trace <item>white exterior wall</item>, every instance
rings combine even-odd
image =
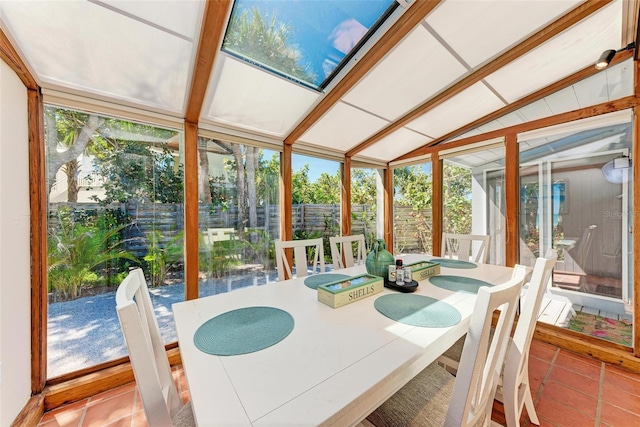
[[[27,90],[18,77],[4,62],[0,60],[0,426],[9,426],[30,398],[31,389],[30,308],[30,227]]]

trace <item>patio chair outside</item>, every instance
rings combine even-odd
[[[575,267],[570,270],[555,270],[553,276],[554,284],[558,287],[565,289],[589,292],[593,292],[595,290],[590,288],[586,282],[586,264],[592,243],[593,238],[597,225],[591,225],[584,229],[573,259]]]
[[[325,272],[323,242],[321,237],[316,239],[297,240],[289,241],[275,240],[275,255],[279,281],[284,281],[286,277],[293,278],[292,269],[288,262],[285,249],[293,248],[293,253],[296,272],[296,277],[303,277],[309,275],[307,249],[313,249],[313,261],[311,265],[312,274],[316,274],[318,265],[320,266],[320,272]]]
[[[149,293],[142,269],[138,268],[131,271],[119,286],[116,293],[116,309],[127,347],[136,382],[142,399],[144,409],[149,426],[195,426],[190,403],[183,405],[175,386]]]
[[[334,269],[338,269],[363,264],[365,259],[365,242],[364,235],[360,234],[361,235],[347,236],[335,236],[329,238],[333,265]],[[357,242],[357,247],[355,256],[354,257],[352,243]]]
[[[515,278],[501,285],[479,289],[464,347],[457,377],[455,377],[435,362],[431,364],[371,414],[366,421],[376,426],[463,426],[486,425],[490,422],[493,401],[501,368],[514,318],[522,284],[522,278]],[[494,335],[490,335],[493,313],[498,308],[500,311]]]
[[[441,256],[448,258],[454,258],[457,254],[457,259],[467,261],[471,261],[477,263],[489,263],[489,253],[491,238],[489,235],[474,235],[443,233],[442,237]]]

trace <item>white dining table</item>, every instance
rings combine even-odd
[[[418,327],[391,320],[376,310],[373,302],[380,296],[396,292],[386,288],[383,292],[336,309],[318,302],[316,291],[305,286],[303,277],[173,304],[173,310],[182,360],[197,426],[297,426],[328,425],[345,426],[357,424],[424,368],[435,360],[467,331],[476,295],[446,290],[430,284],[428,279],[420,282],[416,293],[447,302],[460,311],[463,320],[454,326],[441,328]],[[227,311],[251,306],[267,306],[279,308],[291,314],[295,322],[294,329],[285,339],[270,347],[256,352],[233,356],[216,356],[201,351],[194,344],[194,333],[204,322]],[[479,263],[478,268],[468,269],[441,268],[441,273],[476,278],[497,285],[510,279],[512,268]],[[365,265],[333,271],[351,276],[366,273]],[[426,255],[407,255],[402,257],[405,263],[428,259]]]

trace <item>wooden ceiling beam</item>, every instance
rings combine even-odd
[[[0,57],[18,76],[27,88],[33,90],[39,90],[39,87],[35,79],[31,74],[26,65],[22,60],[4,32],[0,28]]]
[[[609,4],[612,0],[588,0],[514,47],[428,100],[347,152],[347,156],[354,156],[407,124],[460,93],[512,62],[528,53],[559,34]]]
[[[595,74],[602,71],[595,69],[594,65],[590,65],[581,70],[555,83],[525,97],[457,129],[422,146],[391,161],[404,160],[423,155],[428,151],[430,147],[436,146],[447,140],[495,120],[558,91],[570,86]],[[624,51],[614,57],[611,63],[613,65],[624,61],[633,57],[633,51]]]
[[[207,0],[204,11],[202,25],[194,69],[191,82],[185,117],[185,121],[191,123],[198,123],[203,106],[205,96],[213,67],[225,29],[226,18],[231,4],[231,0]]]
[[[383,58],[439,4],[441,0],[413,1],[404,13],[381,37],[375,44],[332,89],[295,128],[284,140],[285,144],[292,145],[349,91]]]

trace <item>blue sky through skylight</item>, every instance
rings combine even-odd
[[[298,64],[309,69],[313,74],[312,78],[304,79],[295,78],[316,88],[320,87],[340,63],[358,43],[367,32],[389,8],[395,0],[236,0],[232,14],[231,21],[238,18],[245,11],[249,13],[255,8],[259,11],[264,20],[268,22],[275,16],[277,21],[290,29],[288,42],[298,53]],[[231,52],[242,57],[251,56],[251,52],[238,52],[232,49]],[[266,65],[255,58],[244,58],[263,66]],[[288,74],[281,69],[275,71],[281,74]],[[272,68],[268,64],[265,68]],[[227,51],[228,46],[224,46]]]

